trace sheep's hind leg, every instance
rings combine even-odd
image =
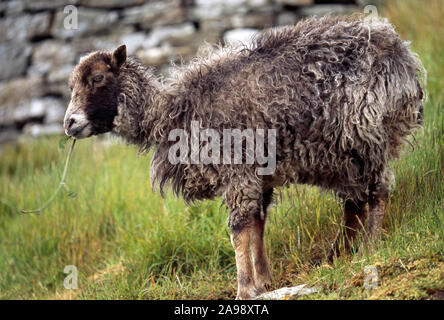
[[[253,262],[254,280],[255,290],[254,294],[259,295],[267,291],[266,286],[271,285],[272,280],[267,257],[264,240],[264,235],[267,213],[267,209],[272,199],[273,190],[271,189],[263,193],[262,198],[262,212],[260,212],[254,216],[254,221],[250,239]]]
[[[353,245],[353,242],[356,237],[357,232],[363,228],[367,215],[367,211],[366,202],[358,201],[346,200],[344,207],[344,215],[345,229],[339,231],[338,235],[328,255],[328,260],[331,261],[336,257],[341,254],[341,245],[343,244],[346,252],[349,252]]]
[[[382,223],[385,213],[385,209],[386,197],[376,196],[369,199],[369,216],[366,231],[366,242],[373,241],[377,239],[381,231]]]

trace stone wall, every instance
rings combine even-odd
[[[138,56],[143,62],[155,67],[158,73],[167,74],[172,62],[188,61],[204,43],[231,43],[247,39],[254,33],[263,28],[294,23],[305,16],[320,15],[332,12],[346,14],[359,9],[363,2],[358,0],[328,1],[304,0],[87,0],[11,0],[0,2],[0,143],[16,139],[22,133],[33,136],[61,133],[63,115],[70,96],[67,80],[71,70],[80,57],[91,51],[112,49],[123,43],[127,45],[129,54]],[[77,28],[73,29],[73,14],[74,9],[77,13]]]

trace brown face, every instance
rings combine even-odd
[[[65,115],[64,121],[65,133],[68,135],[78,139],[107,132],[112,130],[114,117],[117,115],[117,104],[120,88],[118,79],[121,66],[126,60],[126,47],[123,45],[117,48],[114,52],[95,52],[80,61],[73,71],[70,78],[69,84],[72,90],[71,99]]]

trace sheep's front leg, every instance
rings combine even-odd
[[[231,242],[233,246],[235,253],[236,265],[237,269],[238,285],[238,289],[236,299],[240,300],[249,299],[254,295],[254,283],[253,276],[252,265],[250,257],[250,234],[251,228],[248,226],[243,226],[243,227],[232,229],[231,238]]]
[[[250,299],[258,294],[258,291],[255,284],[255,274],[258,281],[268,271],[268,266],[263,267],[265,258],[265,250],[263,244],[263,233],[264,223],[263,219],[259,219],[259,224],[257,217],[263,216],[262,211],[262,191],[248,185],[243,187],[235,186],[226,194],[224,199],[228,207],[231,209],[228,224],[231,230],[231,240],[235,253],[238,278],[238,290],[236,299]],[[253,256],[254,264],[258,266],[256,274],[252,267],[251,253]]]
[[[240,228],[232,229],[231,240],[235,253],[238,278],[238,293],[236,299],[248,299],[257,296],[266,291],[266,285],[271,283],[271,278],[265,248],[264,237],[265,217],[257,215],[253,218],[251,223]],[[250,257],[251,252],[252,262]]]
[[[265,246],[264,237],[267,214],[267,210],[272,200],[273,188],[263,193],[262,198],[262,211],[257,213],[254,217],[253,227],[252,229],[250,241],[253,261],[254,281],[255,287],[255,295],[259,295],[266,292],[266,286],[271,285],[272,279],[269,267]]]
[[[254,296],[256,296],[266,292],[266,285],[271,285],[271,274],[269,268],[265,247],[264,239],[265,219],[256,219],[251,230],[250,242],[253,261],[254,283]]]

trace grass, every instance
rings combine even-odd
[[[237,284],[234,257],[226,224],[227,213],[220,200],[199,202],[190,207],[169,193],[164,200],[151,188],[149,181],[149,157],[139,156],[135,148],[121,144],[109,145],[98,137],[77,143],[67,179],[69,187],[78,193],[76,199],[61,195],[40,215],[21,215],[13,208],[35,208],[51,196],[60,179],[67,150],[58,149],[57,136],[24,142],[3,149],[0,162],[0,299],[234,299]],[[304,298],[315,299],[428,299],[444,291],[444,243],[443,239],[444,187],[444,82],[444,6],[441,0],[430,0],[425,7],[421,1],[390,1],[381,13],[389,18],[403,37],[412,41],[412,49],[420,55],[428,72],[428,100],[425,106],[425,127],[417,132],[414,150],[407,146],[401,159],[393,163],[396,179],[396,187],[388,205],[382,238],[374,248],[362,247],[355,253],[337,260],[332,264],[314,262],[323,260],[341,222],[341,207],[333,195],[308,186],[298,186],[281,190],[280,201],[272,208],[266,234],[268,253],[271,259],[275,288],[306,283],[320,288],[319,292]],[[79,272],[78,290],[67,290],[63,288],[64,268],[68,265],[75,265]],[[375,290],[364,289],[366,275],[363,268],[368,265],[377,267],[379,284]]]

